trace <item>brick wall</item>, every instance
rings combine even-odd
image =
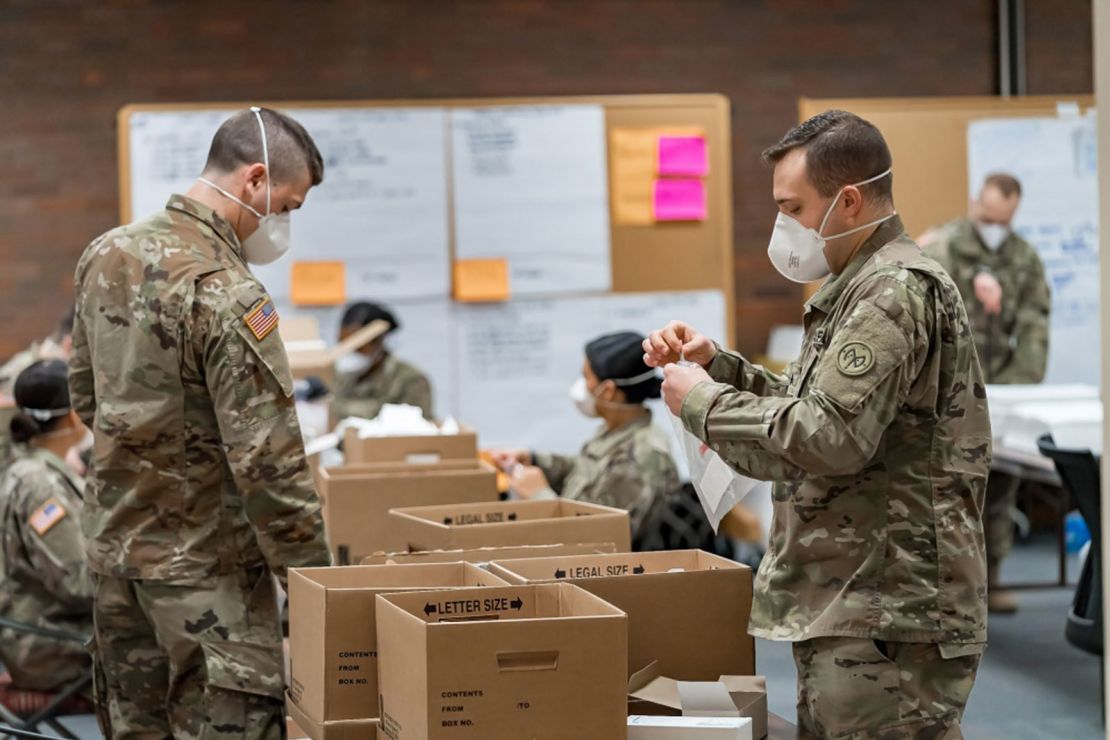
[[[769,325],[797,320],[799,292],[772,272],[763,252],[774,216],[767,174],[757,155],[797,119],[797,97],[991,94],[995,89],[993,0],[468,0],[320,0],[293,2],[282,0],[5,0],[0,5],[0,312],[0,358],[49,331],[69,296],[73,263],[88,240],[117,223],[115,113],[124,103],[265,99],[399,98],[678,92],[724,92],[734,103],[737,306],[738,346],[748,352],[762,348]],[[1092,90],[1091,0],[1027,0],[1030,93],[1085,92]]]

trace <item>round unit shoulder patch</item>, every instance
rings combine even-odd
[[[858,376],[867,373],[875,365],[875,353],[869,345],[861,341],[850,341],[841,348],[837,355],[837,368],[843,374],[849,376]]]

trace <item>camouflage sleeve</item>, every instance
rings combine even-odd
[[[1000,384],[1041,383],[1044,379],[1047,364],[1049,340],[1049,322],[1051,307],[1051,293],[1040,259],[1034,259],[1028,264],[1024,290],[1019,298],[1013,337],[1014,347],[1011,362],[994,374],[992,381]]]
[[[232,474],[244,502],[244,510],[270,568],[285,587],[287,568],[329,565],[330,560],[319,501],[308,464],[293,399],[293,382],[285,350],[275,326],[258,338],[244,319],[270,299],[255,288],[247,300],[233,301],[223,310],[200,310],[193,341],[211,399]]]
[[[725,350],[718,345],[718,352],[706,370],[715,381],[728,384],[740,390],[750,392],[758,396],[780,396],[785,394],[789,378],[772,372],[761,366],[751,363],[738,353]]]
[[[79,302],[74,318],[72,333],[72,347],[68,365],[68,382],[71,405],[86,426],[93,430],[96,407],[92,366],[85,328]]]
[[[49,473],[44,473],[20,480],[18,490],[12,493],[21,500],[21,537],[29,562],[40,576],[43,587],[59,602],[76,611],[92,611],[92,585],[86,565],[86,548],[80,522],[81,513],[69,500]],[[49,510],[55,513],[42,523],[40,512],[46,507],[56,507]]]
[[[645,520],[661,500],[667,495],[679,490],[680,486],[675,468],[667,451],[653,450],[636,458],[630,455],[618,458],[605,468],[602,474],[592,486],[593,495],[586,497],[592,502],[629,511],[632,533],[640,532]]]
[[[564,484],[575,464],[576,458],[571,456],[566,456],[547,453],[533,453],[533,463],[542,470],[552,490],[556,492],[561,492]]]
[[[831,343],[813,369],[807,391],[800,397],[762,397],[718,383],[702,382],[692,390],[683,404],[682,417],[685,427],[716,450],[733,467],[747,476],[765,480],[795,480],[810,476],[854,475],[870,462],[883,435],[909,393],[920,359],[924,357],[929,345],[928,313],[924,296],[899,279],[882,274],[861,287]]]
[[[405,383],[401,401],[399,402],[420,408],[425,419],[434,420],[432,404],[432,390],[431,385],[427,377],[420,373],[417,373]]]
[[[926,255],[940,264],[944,269],[955,280],[956,276],[952,275],[953,271],[953,263],[950,256],[950,243],[947,232],[943,228],[929,233],[934,235],[931,240],[922,243],[921,248]]]

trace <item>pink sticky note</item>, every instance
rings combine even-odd
[[[705,186],[703,181],[694,179],[659,179],[654,182],[653,212],[656,221],[704,221],[707,216],[707,207]]]
[[[707,144],[704,136],[661,136],[658,141],[658,158],[657,169],[659,174],[664,175],[693,176],[705,176],[708,171],[708,165]]]

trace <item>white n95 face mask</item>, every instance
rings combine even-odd
[[[803,226],[799,221],[780,211],[777,217],[768,247],[768,257],[776,269],[787,279],[800,283],[810,282],[821,279],[830,274],[831,270],[824,252],[827,242],[867,229],[894,217],[897,212],[836,235],[822,236],[822,232],[844,188],[852,186],[859,187],[884,178],[892,172],[888,169],[882,173],[866,180],[842,187],[833,198],[817,230]]]
[[[340,356],[336,361],[336,371],[340,374],[361,374],[369,370],[372,364],[372,359],[359,352],[353,352]]]
[[[595,418],[598,416],[597,405],[597,398],[588,389],[585,377],[579,377],[570,388],[569,395],[577,410],[582,414],[588,418]]]
[[[198,180],[215,189],[223,195],[247,209],[259,219],[259,227],[242,242],[244,260],[251,264],[258,265],[270,264],[284,255],[290,249],[290,217],[288,212],[278,213],[271,213],[272,183],[271,169],[268,154],[268,142],[264,123],[258,106],[250,109],[255,115],[259,124],[263,151],[263,162],[266,168],[266,213],[263,214],[242,200],[216,185],[203,177]]]
[[[1010,230],[1007,226],[1000,224],[991,224],[979,222],[975,222],[975,228],[981,240],[988,249],[993,252],[997,251],[1009,236]]]

